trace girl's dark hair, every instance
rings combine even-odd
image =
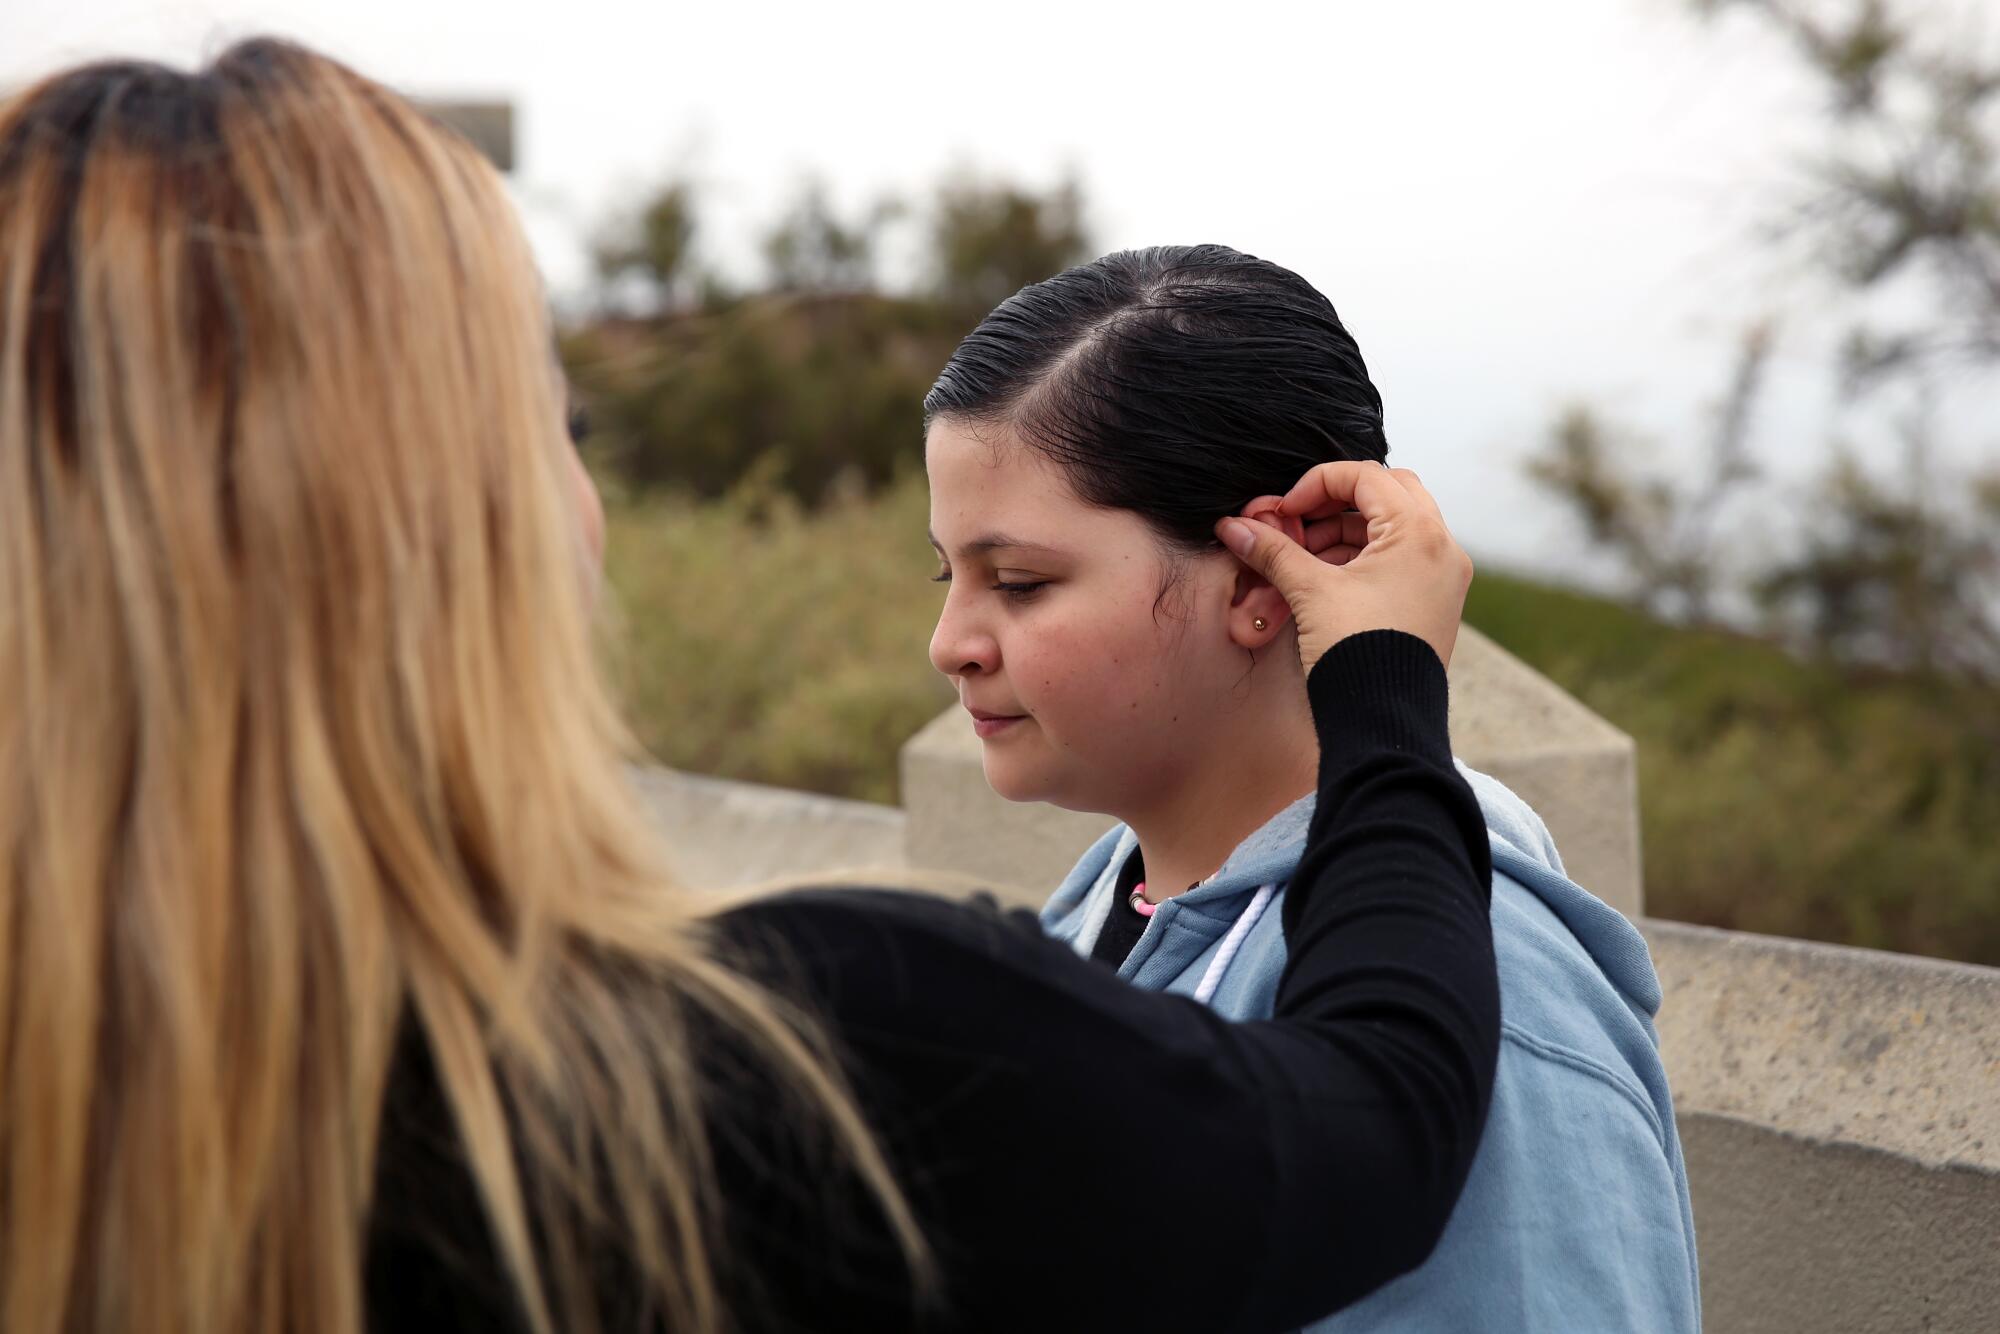
[[[960,344],[924,401],[926,426],[940,418],[1007,426],[1063,468],[1086,503],[1136,512],[1182,551],[1215,547],[1213,523],[1261,494],[1284,494],[1314,463],[1386,457],[1383,407],[1357,346],[1326,297],[1289,270],[1220,245],[1158,247],[1114,253],[1023,289],[993,310]]]

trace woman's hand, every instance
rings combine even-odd
[[[1472,562],[1450,533],[1434,500],[1410,470],[1390,470],[1376,462],[1321,463],[1305,475],[1282,500],[1278,513],[1305,523],[1303,546],[1272,524],[1231,517],[1217,523],[1217,536],[1241,561],[1272,584],[1288,604],[1296,624],[1301,662],[1306,671],[1337,641],[1365,630],[1388,628],[1409,632],[1428,642],[1448,666],[1473,572]]]

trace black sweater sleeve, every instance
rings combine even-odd
[[[1351,1302],[1424,1260],[1444,1227],[1470,1166],[1492,1090],[1500,1012],[1488,912],[1490,865],[1483,820],[1448,751],[1444,673],[1431,649],[1408,635],[1378,631],[1336,644],[1307,681],[1321,745],[1318,809],[1283,911],[1290,956],[1270,1021],[1234,1023],[1185,998],[1140,991],[1042,935],[1033,915],[885,891],[813,891],[760,901],[716,918],[717,949],[819,1020],[935,1250],[942,1299],[918,1312],[880,1214],[824,1149],[800,1145],[778,1090],[722,1046],[714,1050],[715,1148],[727,1215],[719,1249],[732,1320],[740,1330],[1131,1330],[1146,1334],[1288,1330]],[[369,1251],[370,1330],[520,1327],[511,1307],[420,1040],[391,1078]],[[609,1239],[593,1258],[614,1312],[638,1299]]]
[[[725,927],[751,968],[798,995],[823,1016],[938,1252],[948,1309],[938,1328],[1224,1332],[1289,1329],[1355,1300],[1425,1259],[1445,1225],[1472,1161],[1493,1084],[1500,1012],[1488,912],[1490,854],[1477,803],[1450,761],[1443,669],[1428,646],[1407,635],[1379,631],[1337,644],[1308,678],[1322,752],[1318,810],[1284,908],[1290,957],[1271,1021],[1232,1024],[1186,998],[1139,991],[1041,935],[1032,918],[909,895],[822,891],[769,900],[731,914]],[[806,1307],[826,1321],[864,1285],[831,1286],[809,1263],[764,1276],[812,1293]],[[788,1230],[763,1214],[755,1222],[767,1245]],[[805,1254],[812,1240],[800,1234],[776,1246]]]

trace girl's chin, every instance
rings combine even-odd
[[[1019,763],[1017,757],[1005,756],[997,757],[990,752],[985,757],[983,769],[989,788],[1002,799],[1014,803],[1042,803],[1081,813],[1101,814],[1106,812],[1107,804],[1092,790],[1076,781],[1079,776],[1073,772],[1065,774],[1045,766]]]
[[[1055,777],[1041,766],[1022,762],[1024,757],[995,754],[989,746],[983,758],[983,771],[988,785],[997,795],[1010,802],[1047,802],[1054,801]]]
[[[1047,800],[1045,785],[1037,781],[1030,775],[999,771],[989,764],[985,774],[989,787],[1004,800],[1020,803],[1043,801]]]

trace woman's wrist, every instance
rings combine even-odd
[[[1419,636],[1390,628],[1349,635],[1330,646],[1308,674],[1307,687],[1321,748],[1322,768],[1338,770],[1384,749],[1426,757],[1445,766],[1451,765],[1447,673],[1434,648]]]

